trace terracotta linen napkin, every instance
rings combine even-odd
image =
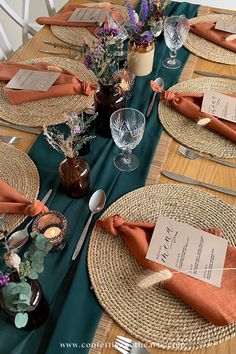
[[[218,45],[234,52],[236,52],[236,40],[228,41],[224,40],[227,39],[225,38],[230,36],[230,33],[225,31],[217,30],[215,28],[216,21],[208,21],[204,22],[201,22],[194,24],[193,23],[190,27],[191,32],[192,32],[203,38],[212,42]]]
[[[235,142],[236,142],[236,124],[219,119],[210,114],[205,113],[201,112],[201,106],[203,97],[203,93],[176,93],[168,90],[168,91],[163,90],[160,86],[153,81],[150,81],[150,85],[154,92],[157,92],[161,93],[161,100],[169,102],[175,109],[184,115],[197,123],[200,120],[204,118],[209,118],[211,121],[205,126],[208,128],[215,131],[228,138]],[[229,94],[229,96],[236,98],[236,94]]]
[[[165,281],[164,285],[168,290],[185,303],[215,325],[221,326],[236,322],[236,275],[234,270],[224,270],[222,278],[222,283],[220,288],[191,277],[181,273],[174,273],[171,279]],[[97,225],[103,228],[113,236],[122,237],[134,257],[143,268],[158,271],[169,268],[149,260],[145,258],[152,235],[156,223],[128,222],[118,215],[114,215],[104,220],[98,220]],[[227,268],[236,267],[236,248],[228,245],[224,267]],[[221,236],[221,231],[218,229],[209,229],[202,230],[213,233],[217,236]]]
[[[51,65],[45,62],[41,62],[31,65],[19,64],[12,62],[2,62],[0,65],[0,81],[7,83],[16,74],[18,70],[23,69],[39,71],[52,71],[61,72],[61,74],[48,91],[44,92],[40,91],[24,90],[17,90],[13,89],[5,88],[5,92],[11,104],[15,105],[37,100],[46,99],[60,96],[81,94],[88,95],[93,95],[98,86],[97,84],[85,81],[81,81],[78,76],[75,76],[74,74],[63,68]]]
[[[53,25],[62,26],[81,27],[85,27],[92,33],[96,36],[96,33],[97,27],[94,23],[90,23],[82,22],[84,23],[76,22],[68,22],[68,20],[71,16],[73,12],[76,8],[86,8],[84,7],[93,8],[97,8],[111,11],[111,17],[119,23],[121,15],[120,11],[116,9],[113,5],[108,2],[105,2],[101,4],[75,4],[77,3],[67,5],[63,10],[63,11],[53,16],[49,17],[40,17],[36,19],[36,22],[41,25]]]
[[[28,216],[34,216],[39,214],[39,213],[48,211],[48,209],[41,201],[37,200],[31,202],[24,197],[19,193],[12,187],[0,178],[0,215],[1,213],[10,214],[22,214]]]

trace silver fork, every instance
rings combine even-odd
[[[39,52],[48,54],[57,55],[62,55],[66,56],[71,59],[76,60],[80,58],[81,58],[81,54],[77,55],[79,54],[74,54],[58,51],[53,51],[43,50],[39,50]]]
[[[21,140],[21,137],[11,136],[6,136],[0,135],[0,139],[4,142],[8,144],[13,144]]]
[[[150,354],[150,352],[149,352],[145,349],[143,344],[139,342],[137,342],[122,336],[117,336],[115,341],[114,348],[117,349],[120,353],[125,354]]]
[[[200,158],[204,158],[218,163],[229,167],[236,168],[236,163],[226,161],[212,157],[209,155],[204,155],[196,153],[196,152],[189,149],[184,146],[180,145],[179,148],[179,152],[186,157],[194,160]]]

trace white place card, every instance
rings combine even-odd
[[[220,19],[216,22],[215,29],[231,33],[236,34],[236,22],[231,22]]]
[[[216,117],[221,118],[228,121],[236,123],[236,98],[230,96],[215,92],[210,91],[206,91],[204,94],[201,109],[202,112],[211,114],[215,116]]]
[[[74,10],[72,15],[71,16],[68,20],[68,22],[79,22],[84,23],[82,22],[93,23],[103,23],[109,13],[109,11],[103,9],[93,8],[78,8]]]
[[[146,258],[195,278],[211,284],[220,288],[225,259],[228,241],[220,237],[215,236],[211,234],[188,225],[163,216],[159,216],[157,221],[147,253]],[[217,268],[221,270],[213,271]]]
[[[26,90],[41,91],[45,92],[49,90],[49,89],[61,74],[60,72],[50,72],[48,71],[46,72],[30,70],[20,69],[8,83],[5,87],[13,89]]]

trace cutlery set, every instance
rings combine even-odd
[[[52,46],[55,48],[68,49],[69,51],[69,53],[60,51],[39,50],[39,52],[47,54],[58,55],[62,55],[66,56],[71,59],[75,60],[79,59],[84,51],[83,47],[69,44],[64,44],[57,42],[43,40],[44,43]],[[75,54],[71,53],[71,51],[76,51],[80,53]]]
[[[117,336],[115,341],[114,348],[123,354],[151,354],[145,349],[144,345],[139,342],[134,341],[128,338],[121,336]]]
[[[194,70],[194,74],[195,73],[199,75],[210,77],[213,77],[227,79],[236,80],[236,76],[230,75],[226,75],[215,73],[203,71],[198,70]]]

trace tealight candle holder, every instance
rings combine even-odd
[[[55,251],[59,251],[65,248],[66,242],[65,238],[67,225],[67,221],[64,215],[58,212],[54,211],[49,211],[42,214],[39,214],[35,219],[32,225],[32,231],[38,233],[43,234],[53,245],[53,250]]]

